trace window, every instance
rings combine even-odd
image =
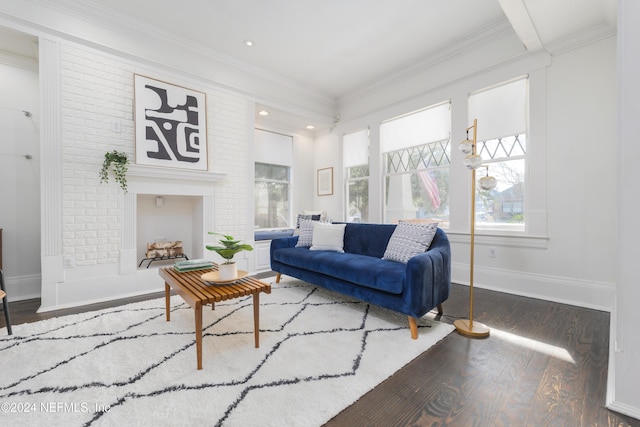
[[[348,222],[369,222],[369,130],[365,129],[356,132],[345,134],[343,140],[343,146],[345,174],[346,216]]]
[[[255,130],[255,178],[254,185],[254,221],[256,229],[286,228],[291,226],[291,172],[293,137],[260,130]]]
[[[281,228],[290,226],[289,204],[290,184],[290,167],[286,166],[260,163],[255,163],[255,187],[254,191],[255,203],[255,225],[257,229],[272,228]]]
[[[524,230],[525,218],[525,176],[528,111],[528,78],[519,79],[473,93],[469,97],[469,121],[478,120],[476,153],[483,158],[483,165],[488,166],[478,169],[476,175],[478,179],[488,174],[496,178],[498,183],[495,189],[486,191],[477,186],[476,203],[476,223],[477,227]]]
[[[394,222],[410,219],[427,219],[438,220],[442,227],[447,227],[449,219],[449,177],[450,155],[450,103],[448,102],[384,122],[380,128],[380,138],[383,157],[383,171],[385,179],[385,207],[384,214],[385,222]]]

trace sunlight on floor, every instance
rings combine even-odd
[[[528,349],[540,352],[561,360],[574,364],[577,363],[566,349],[539,341],[520,336],[494,328],[491,328],[491,336],[496,337]]]

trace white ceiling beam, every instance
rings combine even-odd
[[[527,10],[524,0],[498,0],[500,5],[517,35],[529,52],[535,52],[543,49],[543,45],[535,29],[535,27]]]

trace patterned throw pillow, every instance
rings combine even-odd
[[[388,243],[383,259],[405,263],[412,257],[424,252],[428,249],[436,233],[438,222],[427,224],[417,224],[400,222],[396,227]]]
[[[293,236],[298,236],[300,233],[300,221],[305,220],[310,220],[319,221],[321,217],[321,215],[304,214],[298,214],[297,217],[296,222],[296,226],[294,230]]]
[[[308,219],[302,219],[300,222],[300,228],[298,241],[295,247],[311,247],[313,238],[313,225],[316,221]]]
[[[299,214],[297,215],[296,224],[296,228],[300,228],[300,222],[303,220],[308,220],[312,219],[311,216],[312,215],[307,215]]]

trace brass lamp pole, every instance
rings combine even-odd
[[[473,290],[474,268],[475,228],[475,210],[476,188],[476,169],[482,166],[482,157],[476,154],[477,136],[477,119],[474,119],[474,124],[470,127],[466,129],[467,133],[467,139],[460,144],[460,150],[467,155],[464,160],[464,165],[471,170],[471,216],[470,239],[470,277],[469,281],[470,295],[470,300],[469,319],[458,319],[453,323],[459,333],[466,336],[475,337],[488,337],[490,333],[489,327],[473,320]],[[495,178],[487,176],[488,177],[482,178],[481,187],[486,190],[492,189],[496,184]],[[473,140],[469,140],[468,136],[470,129],[473,129]]]

